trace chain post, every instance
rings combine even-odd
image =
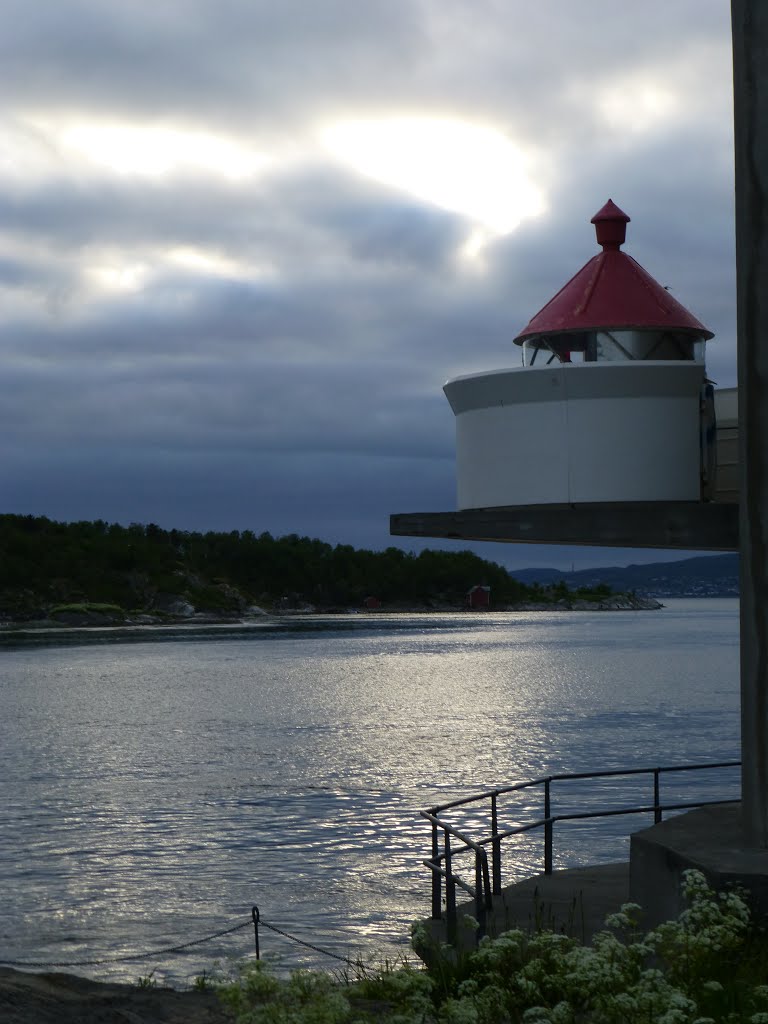
[[[260,912],[258,906],[254,905],[252,908],[252,918],[254,927],[255,945],[255,952],[256,960],[260,960],[259,926],[260,916]]]

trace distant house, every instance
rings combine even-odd
[[[363,601],[363,605],[366,609],[371,610],[381,609],[381,603],[380,599],[374,596],[367,596]]]
[[[469,609],[488,609],[490,606],[490,586],[484,585],[474,585],[468,592],[466,596],[466,604]]]

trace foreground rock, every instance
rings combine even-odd
[[[55,973],[33,974],[0,967],[0,1021],[4,1024],[230,1024],[235,1018],[221,1004],[214,992],[200,991],[180,992],[176,990],[97,982],[72,975]]]

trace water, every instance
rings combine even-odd
[[[175,945],[247,920],[255,903],[265,920],[339,955],[369,957],[407,952],[408,922],[429,913],[429,879],[421,860],[429,854],[429,831],[418,810],[469,793],[550,773],[738,759],[738,606],[736,600],[670,601],[662,612],[576,612],[435,616],[352,616],[234,629],[60,633],[0,638],[0,757],[3,781],[3,827],[0,836],[0,956],[18,960],[71,961],[109,957]],[[220,958],[244,956],[252,950],[252,932],[246,930],[156,961],[76,969],[82,974],[132,981],[156,967],[156,978],[182,984]],[[626,856],[619,834],[630,823],[614,819],[606,834],[591,824],[559,833],[557,866]],[[261,928],[262,951],[280,956],[285,966],[335,966],[333,961]],[[540,841],[529,838],[509,866],[524,873],[540,870]],[[715,782],[705,796],[731,795]],[[563,793],[563,807],[582,798]]]

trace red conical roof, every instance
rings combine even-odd
[[[519,344],[535,336],[607,329],[667,330],[688,333],[707,340],[714,336],[662,286],[656,281],[631,257],[620,250],[630,218],[610,200],[590,221],[595,224],[598,243],[603,246],[603,251],[591,259],[534,317],[514,341]]]

